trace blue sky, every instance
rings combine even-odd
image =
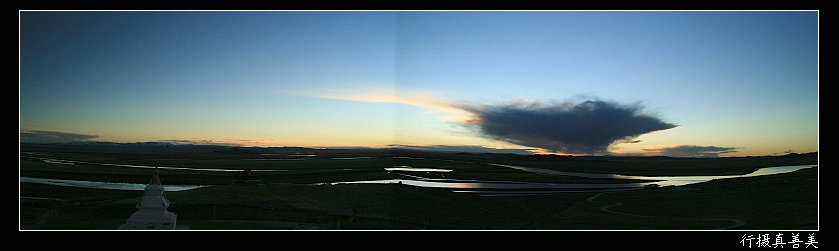
[[[746,156],[818,151],[818,11],[296,11],[78,11],[20,11],[20,142],[47,142],[73,140],[129,142],[163,141],[258,146],[373,147],[405,146],[434,149],[513,150],[541,153],[694,156]]]

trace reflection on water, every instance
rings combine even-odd
[[[395,166],[392,168],[384,168],[385,170],[389,172],[394,171],[398,171],[417,172],[450,172],[454,170],[445,169],[429,168],[414,168],[410,166]]]
[[[492,165],[511,168],[540,174],[595,178],[629,179],[636,180],[648,180],[652,182],[641,183],[645,185],[672,186],[678,186],[704,182],[716,179],[734,178],[743,177],[748,177],[777,174],[792,172],[801,169],[814,167],[814,165],[806,165],[784,166],[760,168],[751,173],[742,175],[725,175],[703,176],[634,176],[614,174],[597,174],[570,172],[564,172],[545,169],[496,164],[489,164]]]
[[[354,184],[364,184],[368,183],[385,184],[400,184],[430,188],[444,188],[451,189],[455,192],[465,192],[487,194],[514,194],[518,195],[531,194],[539,194],[565,192],[583,192],[606,191],[614,191],[636,189],[643,188],[644,183],[604,184],[580,184],[546,183],[511,182],[495,181],[468,181],[449,179],[426,179],[422,180],[400,179],[390,179],[388,180],[379,180],[325,183],[320,183],[317,185]]]
[[[337,160],[349,160],[366,159],[371,159],[376,157],[334,157],[330,159]]]
[[[288,154],[284,156],[299,157],[317,157],[317,155],[315,154]]]
[[[596,178],[619,179],[636,179],[635,176],[629,176],[613,174],[596,174],[590,173],[568,172],[558,171],[546,169],[527,167],[499,164],[494,164],[490,163],[489,165],[504,167],[530,172],[540,174],[552,175],[571,176],[575,177]]]
[[[505,181],[464,180],[448,179],[434,179],[410,175],[405,172],[426,172],[445,173],[455,171],[448,169],[426,168],[415,168],[408,166],[396,166],[384,169],[389,172],[395,172],[407,178],[403,179],[375,180],[328,183],[318,183],[314,185],[356,184],[367,183],[390,184],[400,184],[421,187],[450,189],[455,192],[467,192],[490,196],[525,195],[533,195],[553,193],[619,191],[625,190],[642,189],[647,186],[680,186],[718,179],[758,176],[785,173],[816,166],[812,165],[785,166],[761,168],[751,173],[742,175],[688,176],[634,176],[615,174],[599,174],[572,172],[566,172],[535,168],[498,164],[489,164],[496,166],[508,168],[540,174],[607,179],[619,179],[642,180],[636,183],[577,184],[557,183],[544,183]],[[55,185],[109,189],[132,190],[143,190],[147,184],[114,183],[21,177],[19,182],[28,182]],[[42,160],[49,163],[71,165],[75,163],[80,163],[127,167],[173,169],[207,171],[240,172],[245,170],[227,169],[204,169],[112,164],[94,163],[49,159]],[[180,191],[203,187],[202,185],[167,185],[166,190],[171,191]],[[287,170],[251,170],[255,171],[289,171]]]
[[[781,166],[777,167],[761,168],[751,173],[743,175],[688,176],[634,176],[614,174],[599,174],[572,172],[565,172],[543,169],[497,164],[490,165],[505,167],[541,174],[571,176],[578,177],[641,180],[647,180],[647,182],[611,184],[578,184],[556,183],[540,183],[491,181],[443,179],[433,179],[404,175],[416,179],[398,179],[344,182],[328,183],[332,184],[349,184],[370,183],[403,184],[421,187],[444,188],[451,189],[455,192],[464,192],[477,193],[488,196],[531,195],[572,192],[592,192],[615,191],[642,189],[648,186],[680,186],[718,179],[759,176],[792,172],[800,169],[813,167],[813,165]]]

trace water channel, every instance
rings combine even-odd
[[[633,176],[614,174],[600,174],[556,171],[552,170],[499,164],[489,164],[496,166],[511,168],[524,171],[548,175],[556,175],[593,178],[641,180],[645,182],[629,183],[572,184],[566,183],[542,183],[507,181],[496,181],[464,180],[427,178],[399,173],[407,179],[395,179],[328,183],[332,185],[340,184],[377,183],[402,184],[423,187],[448,188],[455,192],[463,192],[476,193],[487,196],[534,195],[554,193],[581,192],[598,192],[632,190],[641,189],[648,187],[680,186],[718,179],[758,176],[785,173],[816,166],[809,165],[784,166],[761,168],[749,174],[739,175],[691,176]],[[418,168],[412,170],[408,168],[398,168],[399,171],[439,172],[449,172],[453,170]]]
[[[785,173],[816,166],[817,165],[806,165],[784,166],[761,168],[751,173],[742,175],[688,176],[631,176],[615,174],[600,174],[558,171],[545,169],[499,164],[488,164],[491,165],[546,175],[555,175],[594,178],[621,179],[641,180],[643,182],[627,183],[582,184],[554,183],[543,183],[508,181],[463,180],[439,178],[428,178],[411,175],[411,172],[428,172],[445,173],[454,171],[447,169],[423,168],[413,168],[409,166],[397,166],[390,168],[385,168],[385,171],[397,173],[406,178],[402,179],[374,180],[326,183],[318,183],[313,185],[326,185],[372,183],[398,184],[422,187],[450,189],[455,192],[463,192],[476,193],[487,196],[534,195],[554,193],[581,192],[598,192],[642,189],[646,187],[680,186],[718,179],[758,176]],[[20,177],[20,182],[26,182],[53,185],[108,189],[131,190],[143,190],[146,184],[116,183],[70,180]],[[167,191],[180,191],[204,187],[203,185],[165,185]],[[240,170],[173,168],[171,169],[183,169],[213,171],[244,171]],[[43,161],[58,164],[71,164],[74,162],[49,159]],[[157,168],[149,166],[106,164],[99,164],[143,168]]]

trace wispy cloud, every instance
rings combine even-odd
[[[91,140],[99,137],[97,135],[83,134],[66,132],[52,131],[30,130],[20,130],[20,142],[25,143],[60,143],[69,142]]]
[[[660,155],[674,157],[717,157],[721,154],[738,152],[732,147],[705,146],[689,145],[681,145],[677,146],[665,147],[653,148],[645,149],[645,151],[651,152]]]
[[[211,145],[234,146],[271,146],[282,145],[289,142],[281,142],[278,140],[272,138],[250,139],[228,138],[230,139],[218,138],[216,139],[188,139],[166,140],[161,140],[158,142],[165,142],[173,144],[182,145]]]
[[[420,107],[428,108],[434,111],[442,111],[441,116],[448,120],[458,122],[465,122],[471,119],[471,114],[467,111],[461,108],[461,104],[439,93],[427,91],[394,91],[393,88],[389,88],[370,86],[365,87],[343,88],[331,88],[301,91],[295,93],[307,96],[339,100],[367,102],[393,103],[410,105]]]

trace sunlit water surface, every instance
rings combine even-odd
[[[761,168],[751,173],[742,175],[688,176],[634,176],[615,174],[602,174],[567,172],[536,168],[497,164],[489,164],[538,174],[607,179],[622,179],[639,180],[643,182],[631,183],[573,184],[565,183],[543,183],[508,181],[463,180],[440,178],[429,178],[412,175],[413,172],[435,173],[445,178],[445,173],[455,171],[448,169],[424,168],[413,168],[409,166],[395,166],[384,170],[388,172],[394,172],[400,174],[405,179],[372,180],[328,183],[317,183],[313,185],[328,185],[369,183],[400,184],[421,187],[450,189],[455,192],[463,192],[478,193],[489,196],[520,195],[532,195],[567,192],[592,192],[615,191],[641,189],[648,187],[680,186],[720,179],[758,176],[785,173],[816,166],[808,165],[784,166]],[[117,183],[20,177],[20,182],[24,182],[54,185],[106,189],[133,190],[143,190],[147,184],[131,183]],[[109,164],[95,163],[102,165],[145,168],[180,169],[211,171],[244,171],[236,169],[201,169]],[[181,191],[204,187],[206,185],[165,185],[166,191]],[[45,162],[57,164],[73,164],[73,162],[45,158]],[[286,170],[272,170],[276,171],[288,171]]]

